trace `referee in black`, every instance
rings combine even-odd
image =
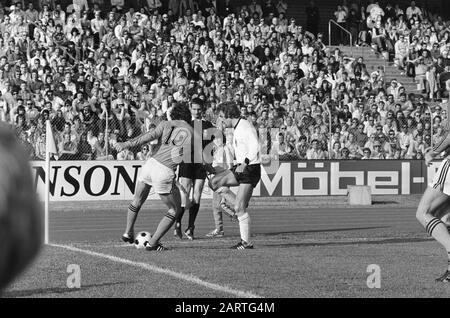
[[[182,218],[184,214],[186,206],[189,205],[189,217],[188,226],[184,233],[184,234],[189,240],[193,240],[194,238],[195,221],[200,207],[200,202],[207,175],[206,171],[202,162],[196,162],[192,157],[190,163],[181,163],[179,166],[179,171],[178,175],[180,185],[185,189],[185,194],[181,190],[182,202],[182,212],[176,221],[174,235],[181,239],[183,235],[181,227]],[[207,134],[207,130],[214,127],[211,122],[203,119],[204,105],[203,99],[196,98],[192,100],[191,106],[192,120],[191,124],[194,128],[194,132],[201,123],[201,130],[202,134],[201,138],[202,142],[202,151],[214,139],[206,140],[205,139],[212,134]],[[191,198],[191,189],[192,191],[192,201]]]

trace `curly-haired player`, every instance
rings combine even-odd
[[[128,209],[126,232],[122,237],[122,240],[131,244],[134,242],[134,226],[139,212],[143,204],[146,200],[152,187],[169,209],[167,213],[158,226],[146,249],[150,251],[162,251],[166,250],[159,241],[173,225],[176,219],[181,212],[181,202],[179,189],[175,184],[175,172],[176,168],[183,160],[186,155],[190,159],[193,137],[193,129],[189,123],[191,120],[191,112],[186,104],[180,103],[173,107],[170,114],[170,120],[162,122],[153,130],[129,141],[122,143],[117,143],[115,147],[119,152],[126,148],[136,147],[159,139],[161,145],[157,152],[149,159],[145,163],[139,176],[134,198]]]

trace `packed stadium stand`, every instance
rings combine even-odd
[[[439,15],[449,5],[440,1],[415,2],[405,1],[388,2],[316,1],[206,0],[134,1],[130,3],[123,0],[93,0],[49,1],[0,1],[0,121],[8,122],[16,131],[34,160],[45,159],[45,121],[50,118],[57,141],[57,160],[144,160],[159,146],[153,143],[137,149],[115,153],[114,143],[132,138],[157,126],[174,103],[200,98],[205,102],[205,117],[215,123],[217,119],[216,106],[222,102],[232,100],[240,104],[243,117],[250,119],[259,130],[270,137],[269,148],[274,149],[281,160],[340,159],[422,159],[426,150],[441,139],[448,127],[448,87],[450,79],[450,33],[448,17]]]

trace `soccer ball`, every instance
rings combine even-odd
[[[138,249],[144,249],[149,243],[149,241],[152,236],[150,232],[139,232],[135,238],[135,247]]]

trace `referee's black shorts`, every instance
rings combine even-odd
[[[207,176],[207,173],[203,165],[198,163],[181,163],[179,166],[179,171],[178,176],[180,177],[189,179],[194,180],[205,180]]]
[[[237,173],[235,169],[239,166],[235,166],[230,169],[233,173],[236,179],[239,183],[240,184],[251,184],[253,188],[255,188],[259,182],[261,178],[261,165],[259,164],[252,164],[254,165],[250,165],[246,166],[246,167],[242,173]]]

